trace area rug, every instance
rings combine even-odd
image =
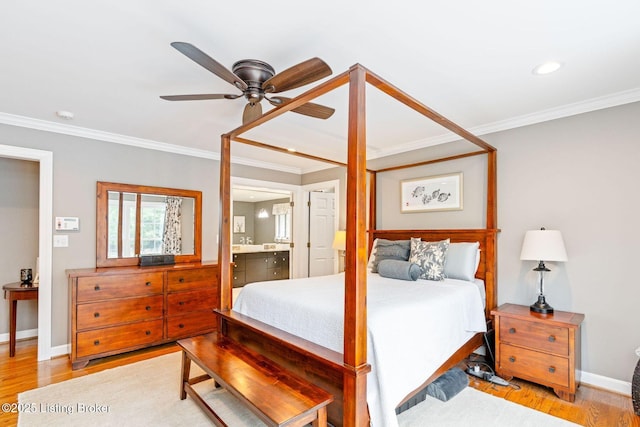
[[[176,352],[140,362],[107,370],[97,373],[21,393],[18,398],[22,411],[19,415],[18,427],[42,426],[116,426],[120,427],[137,426],[211,426],[211,422],[189,397],[185,400],[179,400],[180,367],[180,353]],[[426,426],[459,427],[473,426],[510,427],[514,426],[523,427],[575,427],[575,424],[560,419],[476,390],[468,387],[448,402],[443,402],[429,397],[423,402],[398,416],[400,427],[422,427]],[[251,427],[264,425],[259,419],[240,405],[235,398],[223,390],[215,389],[210,380],[194,386],[231,427]],[[192,375],[198,374],[197,368],[193,364]]]

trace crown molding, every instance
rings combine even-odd
[[[135,147],[215,160],[220,160],[220,153],[151,140],[59,123],[0,112],[0,123],[15,126],[121,144]],[[640,88],[635,88],[562,106],[473,127],[467,130],[473,134],[478,136],[535,124],[603,109],[640,101]],[[374,159],[429,147],[462,139],[456,134],[449,132],[444,134],[407,143],[398,145],[388,149],[381,149],[370,152],[367,158]],[[321,167],[308,170],[250,159],[239,157],[234,157],[232,163],[295,174],[307,173],[312,171],[326,169]]]
[[[585,113],[640,101],[640,88],[615,93],[553,108],[473,127],[467,130],[471,133],[478,136],[535,124]],[[449,132],[444,134],[395,146],[389,149],[378,150],[369,157],[370,159],[383,157],[454,141],[462,139],[456,134]]]
[[[220,161],[220,154],[216,152],[193,148],[151,140],[97,130],[22,116],[0,112],[0,124],[4,124],[14,126],[49,132],[126,145],[145,149],[161,151],[169,153]],[[296,174],[301,174],[301,169],[282,165],[254,160],[241,157],[233,157],[232,163],[254,167]]]

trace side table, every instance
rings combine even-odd
[[[15,282],[3,285],[4,297],[5,299],[9,300],[10,330],[10,357],[15,357],[16,335],[17,303],[20,300],[38,300],[38,286],[28,285],[24,285],[19,282]]]

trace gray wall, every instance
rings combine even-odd
[[[498,239],[498,265],[499,303],[532,304],[535,300],[538,276],[533,261],[520,261],[519,256],[525,231],[543,227],[562,231],[569,259],[567,263],[546,263],[552,271],[545,277],[547,301],[558,310],[576,311],[586,315],[582,333],[582,371],[630,382],[637,359],[634,350],[640,346],[640,331],[637,327],[640,290],[636,280],[636,273],[640,228],[637,217],[640,206],[637,189],[640,182],[640,102],[483,136],[485,140],[498,148],[498,225],[501,230]],[[483,227],[485,223],[483,196],[486,192],[486,163],[474,158],[379,174],[378,203],[378,228],[422,228]],[[464,171],[464,210],[446,213],[400,214],[398,195],[400,180],[459,171]]]
[[[20,281],[20,268],[31,268],[35,276],[38,251],[39,231],[38,227],[39,199],[39,162],[34,162],[0,157],[0,234],[1,238],[0,251],[0,285]],[[33,300],[19,302],[17,323],[19,330],[37,329],[37,302]],[[0,334],[9,334],[9,302],[3,298],[0,303]]]

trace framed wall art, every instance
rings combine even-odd
[[[452,174],[441,175],[401,181],[401,213],[459,210],[463,209],[463,173],[454,173]]]
[[[245,233],[245,216],[233,216],[233,232],[236,233]]]

